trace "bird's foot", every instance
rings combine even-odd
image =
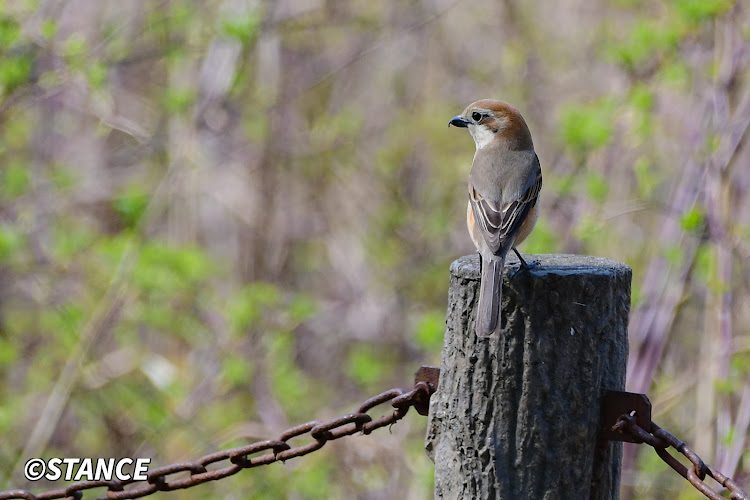
[[[540,265],[540,261],[534,260],[527,262],[520,254],[514,246],[512,249],[520,261],[520,265],[518,270],[511,276],[511,281],[517,275],[522,272],[527,272],[531,269]]]

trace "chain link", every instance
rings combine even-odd
[[[627,436],[629,441],[637,443],[645,443],[653,447],[659,457],[673,469],[690,482],[700,493],[713,500],[727,500],[724,496],[708,485],[704,480],[708,475],[729,491],[729,500],[750,500],[750,496],[733,480],[705,463],[698,455],[683,442],[667,431],[663,429],[649,419],[646,430],[637,423],[635,414],[624,414],[619,416],[611,430]],[[689,468],[684,465],[666,450],[671,447],[688,459],[692,463]]]
[[[242,470],[287,460],[311,453],[323,447],[327,442],[357,433],[368,435],[374,430],[391,425],[403,418],[412,406],[422,415],[427,415],[429,400],[439,384],[439,368],[423,367],[417,373],[414,388],[408,392],[395,388],[377,395],[363,402],[356,412],[323,422],[312,421],[287,429],[275,440],[258,441],[244,446],[218,451],[204,456],[193,462],[175,463],[150,470],[145,481],[84,481],[73,483],[64,488],[49,491],[36,495],[26,490],[15,490],[0,492],[0,500],[20,499],[33,500],[51,500],[56,499],[81,500],[86,490],[107,487],[107,499],[129,499],[142,498],[158,491],[169,491],[187,488],[233,475]],[[682,441],[650,420],[651,406],[645,395],[610,390],[602,404],[603,420],[608,423],[602,434],[603,439],[650,444],[663,461],[687,480],[699,491],[712,500],[727,499],[705,482],[707,475],[715,480],[727,490],[729,500],[750,500],[750,496],[735,481],[708,465]],[[374,420],[367,412],[388,402],[395,410]],[[692,465],[688,468],[667,451],[670,446],[688,459]],[[288,441],[306,437],[313,439],[306,444],[290,445]],[[228,460],[230,464],[210,471],[207,466]],[[188,477],[168,481],[168,476],[188,472]],[[617,410],[629,412],[618,415],[613,426]]]
[[[33,500],[50,500],[54,499],[81,500],[86,490],[107,487],[107,499],[132,499],[144,497],[159,491],[169,491],[187,488],[210,481],[218,480],[235,474],[241,470],[284,461],[311,453],[323,447],[327,442],[357,433],[370,434],[373,430],[393,424],[405,416],[412,406],[422,415],[426,415],[429,398],[436,390],[438,369],[423,366],[417,373],[417,381],[413,389],[407,392],[397,388],[386,391],[363,402],[356,412],[323,422],[313,421],[287,429],[277,440],[260,441],[243,446],[219,451],[204,456],[193,462],[184,462],[163,466],[149,471],[146,481],[84,481],[73,483],[64,488],[49,491],[36,495],[26,490],[16,490],[0,492],[0,500],[20,499]],[[374,420],[367,412],[389,401],[394,410]],[[309,443],[292,446],[288,442],[303,437],[313,439]],[[229,460],[229,465],[208,471],[209,465]],[[170,480],[168,476],[188,472],[188,477]]]

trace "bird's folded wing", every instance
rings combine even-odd
[[[505,255],[511,248],[521,225],[529,212],[535,206],[542,184],[541,169],[536,174],[532,184],[517,198],[506,203],[501,204],[485,198],[469,182],[469,193],[471,206],[476,220],[488,246],[495,255]]]

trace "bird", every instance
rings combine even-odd
[[[540,163],[534,147],[530,131],[523,117],[515,107],[503,101],[484,99],[472,103],[449,121],[449,126],[467,128],[475,143],[476,147],[468,183],[467,224],[470,236],[476,247],[480,257],[481,275],[479,299],[476,320],[476,334],[480,337],[496,336],[502,327],[500,321],[503,272],[506,256],[512,249],[520,259],[521,269],[528,269],[537,263],[527,263],[516,248],[531,232],[537,222],[540,191],[542,186],[542,175]]]

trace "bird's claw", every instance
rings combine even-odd
[[[521,263],[518,268],[510,276],[509,278],[512,282],[516,277],[517,275],[528,272],[532,269],[540,265],[540,261],[536,260],[525,262]]]
[[[518,270],[509,278],[512,280],[518,274],[523,271],[523,272],[527,272],[533,268],[541,264],[539,260],[535,260],[527,262],[515,248],[512,249],[518,258],[520,263]]]
[[[521,263],[519,267],[519,271],[522,270],[529,270],[534,268],[540,265],[540,261],[538,260],[533,260],[527,262],[525,261]]]

